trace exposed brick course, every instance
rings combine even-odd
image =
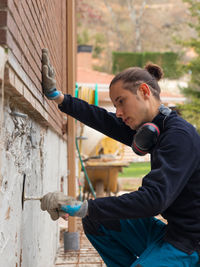
[[[7,33],[6,29],[1,29],[0,27],[0,45],[3,45],[7,43]]]
[[[1,0],[0,3],[0,8],[4,8],[8,6],[7,5],[8,0]]]
[[[3,10],[0,10],[0,27],[2,27],[6,26],[7,16],[7,11]]]
[[[42,110],[42,109],[46,110],[49,115],[48,120],[51,126],[58,128],[58,125],[62,125],[62,115],[60,112],[52,102],[43,97],[41,83],[41,49],[45,47],[49,49],[50,60],[55,69],[57,83],[57,87],[64,92],[66,92],[67,79],[66,58],[66,12],[66,0],[22,0],[0,0],[0,44],[9,48],[16,59],[17,64],[22,67],[23,70],[27,75],[33,85],[32,87],[29,82],[27,89],[32,96],[27,98],[27,101],[33,101],[32,105],[34,108],[36,102],[41,102],[40,113],[45,114],[45,118],[47,118],[46,114]],[[19,79],[25,84],[24,78],[19,75]],[[38,92],[32,90],[33,86],[37,88]],[[41,101],[41,95],[44,100],[42,104]]]

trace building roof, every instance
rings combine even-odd
[[[113,79],[114,75],[89,69],[88,68],[78,67],[77,72],[77,82],[80,83],[89,83],[106,84],[110,84],[111,80]]]
[[[95,84],[98,84],[99,100],[99,102],[110,102],[109,93],[109,85],[111,81],[114,77],[114,75],[89,69],[89,68],[78,67],[77,70],[77,80],[78,84],[87,87],[95,88]],[[185,97],[180,93],[178,91],[178,87],[181,86],[186,86],[186,83],[181,82],[177,81],[169,81],[167,82],[165,81],[160,84],[161,88],[161,99],[164,103],[173,104],[183,103],[185,101]],[[169,90],[166,89],[166,87],[169,87]],[[164,89],[166,90],[162,90],[162,88]]]

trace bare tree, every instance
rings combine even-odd
[[[147,4],[148,0],[140,0],[139,4],[138,1],[134,0],[118,0],[117,2],[119,3],[121,7],[125,7],[126,11],[128,11],[128,13],[132,27],[133,37],[134,41],[135,39],[134,52],[138,52],[142,51],[142,39],[141,28],[144,11]],[[118,36],[119,50],[123,50],[124,45],[123,34],[120,30],[120,29],[119,25],[121,21],[120,20],[119,15],[117,15],[115,10],[112,6],[112,1],[104,0],[104,3],[108,10],[111,16],[112,22],[112,26],[113,30],[117,35]]]
[[[135,30],[135,40],[136,44],[135,51],[137,52],[141,52],[142,50],[141,33],[141,24],[145,8],[147,4],[148,0],[143,0],[141,4],[142,5],[136,5],[135,0],[126,0],[127,5],[129,13],[129,16],[131,20],[133,27]]]
[[[118,22],[118,18],[110,3],[110,1],[104,0],[104,3],[108,10],[111,16],[112,20],[112,22],[113,22],[111,26],[113,31],[114,32],[116,33],[118,37],[118,41],[119,49],[121,52],[123,49],[123,40],[122,35],[119,29]]]
[[[188,25],[189,20],[191,23],[191,18],[188,13],[188,8],[185,2],[181,0],[129,0],[105,0],[101,1],[97,0],[77,0],[83,7],[83,16],[80,16],[80,23],[78,27],[80,33],[85,29],[89,32],[91,36],[95,36],[95,32],[100,32],[105,38],[105,48],[101,54],[101,58],[99,60],[101,66],[104,66],[111,71],[112,59],[112,51],[131,51],[136,52],[144,51],[161,52],[170,50],[176,52],[180,52],[180,45],[174,41],[181,38],[187,39],[190,36],[197,38],[193,28],[192,30]],[[88,5],[94,10],[96,10],[97,18],[94,22],[88,21],[88,10],[84,11]],[[92,37],[90,41],[94,40]]]

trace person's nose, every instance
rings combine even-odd
[[[116,117],[121,118],[123,117],[123,113],[121,108],[116,108]]]

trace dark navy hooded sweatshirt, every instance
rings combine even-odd
[[[151,217],[161,214],[167,221],[165,240],[169,242],[176,247],[188,253],[192,253],[195,250],[200,251],[200,137],[194,127],[178,115],[174,110],[167,117],[160,113],[151,121],[159,127],[161,133],[158,142],[151,152],[151,170],[143,179],[142,186],[136,191],[116,197],[106,197],[88,201],[89,213],[89,217],[94,220],[111,219],[129,219]],[[84,101],[66,94],[63,103],[59,106],[60,110],[68,114],[87,125],[120,142],[126,145],[131,146],[135,132],[113,113],[109,112],[102,108],[89,104]]]

